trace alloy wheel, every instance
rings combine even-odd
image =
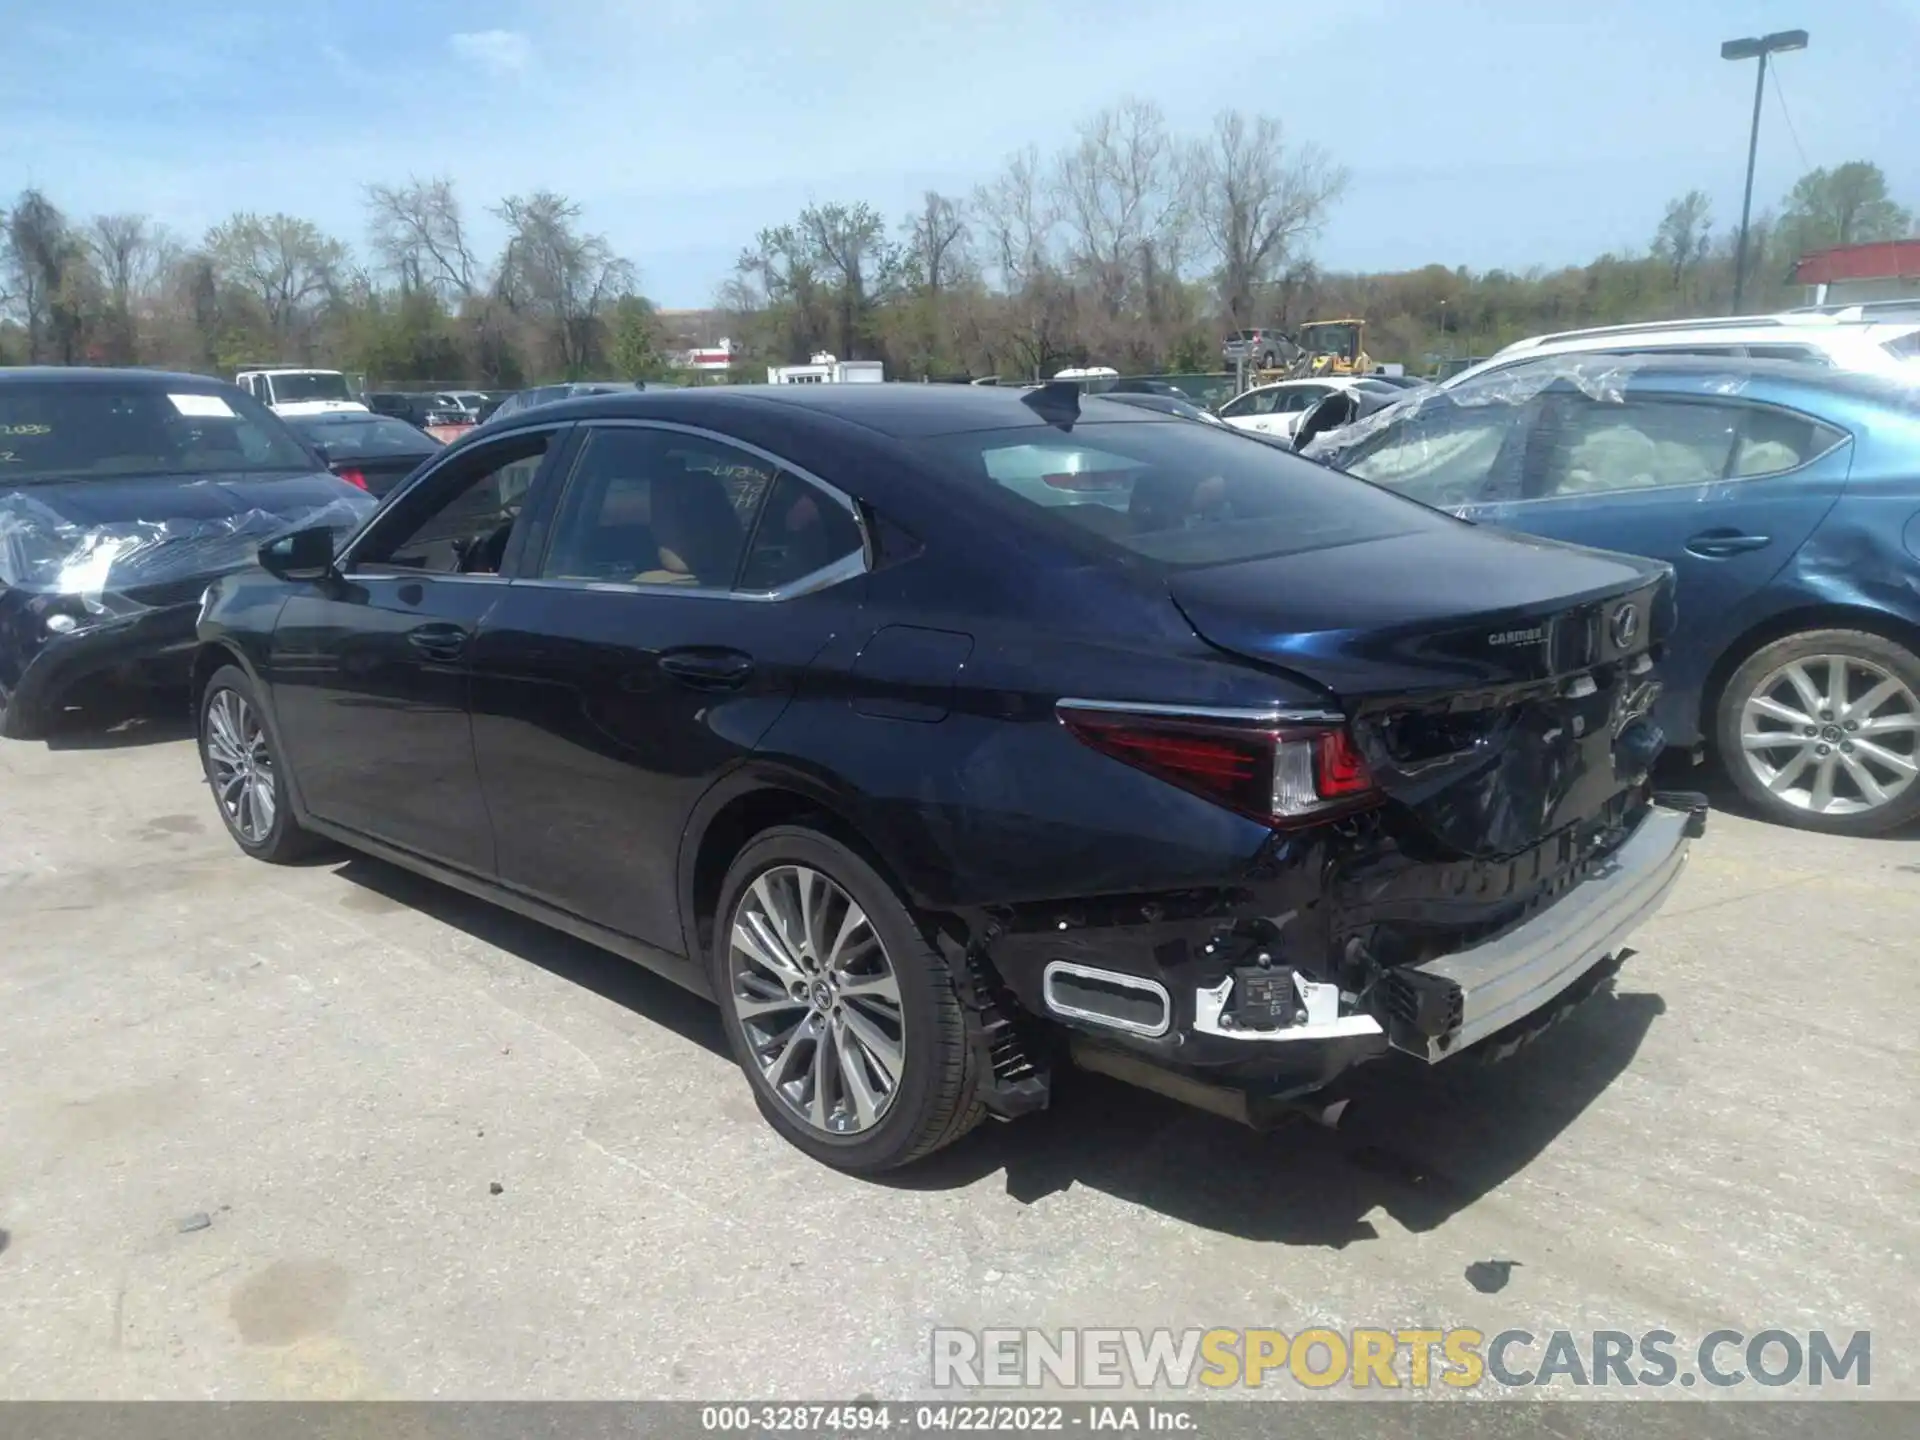
[[[205,715],[205,744],[210,777],[218,802],[231,828],[249,844],[264,845],[272,831],[277,805],[274,770],[265,732],[252,705],[245,697],[230,689],[221,689],[210,698]]]
[[[740,896],[730,925],[729,996],[762,1079],[789,1111],[814,1129],[836,1137],[863,1133],[879,1123],[895,1100],[904,1071],[906,1040],[899,982],[884,945],[868,916],[843,887],[820,871],[797,865],[778,865],[760,874]]]
[[[1761,786],[1794,808],[1825,816],[1856,815],[1879,809],[1902,795],[1920,774],[1920,696],[1888,668],[1859,656],[1819,655],[1792,660],[1767,675],[1743,702],[1739,738],[1745,764]]]

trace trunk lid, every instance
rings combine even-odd
[[[1202,638],[1219,648],[1324,686],[1352,722],[1354,737],[1378,784],[1450,849],[1474,856],[1514,856],[1569,826],[1610,815],[1621,792],[1642,781],[1660,745],[1643,716],[1657,692],[1648,669],[1673,624],[1671,568],[1657,562],[1465,526],[1176,573],[1169,582],[1172,597]]]

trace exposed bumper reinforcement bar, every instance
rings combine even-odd
[[[1266,1030],[1235,1028],[1229,1017],[1233,978],[1194,991],[1193,1031],[1207,1036],[1255,1045],[1324,1042],[1387,1034],[1394,1047],[1433,1062],[1448,1058],[1543,1008],[1624,947],[1627,935],[1657,910],[1683,869],[1691,840],[1704,826],[1704,805],[1682,810],[1656,804],[1601,868],[1537,916],[1492,939],[1406,971],[1443,993],[1446,1028],[1431,1037],[1398,1020],[1386,1027],[1369,1013],[1340,1014],[1342,997],[1335,986],[1309,982],[1295,973],[1302,1022]]]
[[[1699,820],[1691,813],[1655,806],[1596,873],[1531,920],[1485,942],[1415,967],[1418,973],[1459,987],[1460,1023],[1434,1038],[1396,1033],[1391,1038],[1396,1047],[1435,1062],[1453,1055],[1543,1007],[1621,947],[1630,933],[1656,911],[1681,874]]]

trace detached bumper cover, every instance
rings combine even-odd
[[[1692,814],[1655,805],[1597,873],[1529,921],[1497,937],[1414,968],[1417,974],[1458,988],[1459,1022],[1443,1033],[1430,1037],[1395,1032],[1394,1045],[1433,1062],[1453,1055],[1547,1005],[1597,965],[1621,949],[1629,934],[1658,910],[1682,872],[1698,822]]]
[[[1534,917],[1496,937],[1399,973],[1403,995],[1420,990],[1437,999],[1442,1022],[1422,1030],[1400,1018],[1379,1019],[1365,1012],[1341,1014],[1342,998],[1334,987],[1294,977],[1304,1022],[1269,1030],[1239,1029],[1225,1018],[1231,1004],[1233,978],[1195,992],[1193,1032],[1213,1042],[1227,1041],[1250,1053],[1265,1048],[1276,1053],[1299,1046],[1385,1036],[1394,1047],[1437,1063],[1545,1008],[1622,948],[1628,935],[1657,910],[1683,870],[1692,837],[1700,833],[1702,814],[1656,804],[1595,873]]]
[[[0,673],[14,678],[10,686],[0,679],[0,738],[33,739],[42,737],[74,686],[90,677],[131,668],[162,668],[177,662],[184,682],[195,645],[199,602],[150,609],[128,619],[69,635],[46,637],[30,655],[0,656]]]

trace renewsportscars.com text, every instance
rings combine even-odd
[[[1690,1343],[1670,1331],[1567,1331],[1377,1328],[1309,1328],[1291,1335],[1272,1329],[1142,1330],[936,1329],[931,1336],[932,1382],[937,1388],[1034,1388],[1163,1390],[1251,1388],[1284,1383],[1318,1389],[1344,1385],[1360,1389],[1514,1387],[1868,1387],[1871,1383],[1871,1337],[1868,1331],[1715,1330]]]

